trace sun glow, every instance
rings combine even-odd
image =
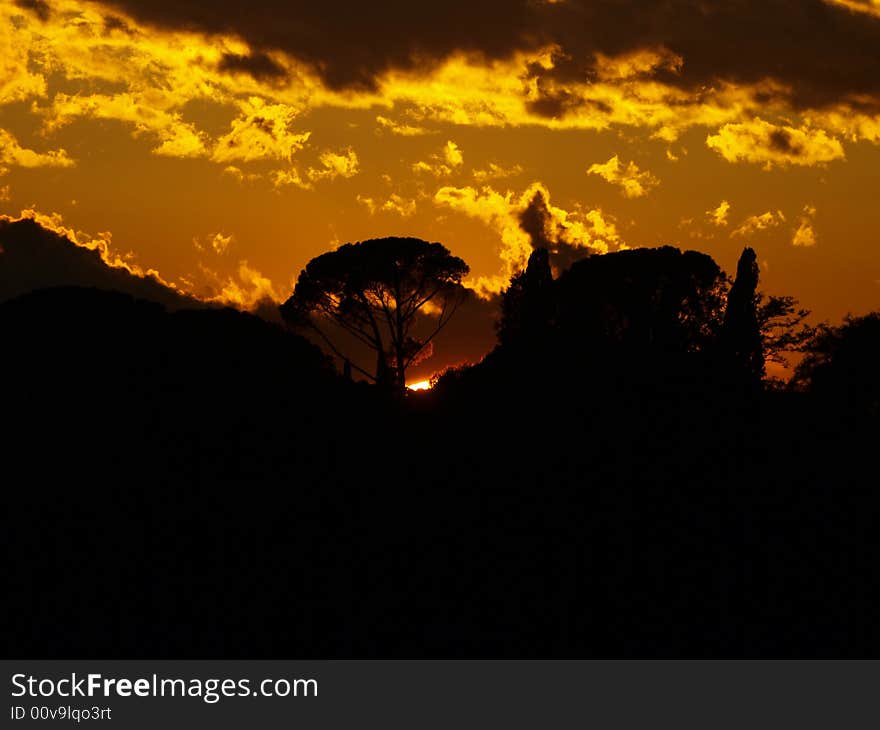
[[[431,384],[430,380],[425,380],[412,383],[407,385],[407,389],[413,391],[426,391],[431,389]]]

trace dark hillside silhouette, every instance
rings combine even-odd
[[[111,267],[103,260],[99,251],[75,244],[63,236],[42,226],[33,219],[5,220],[0,216],[0,303],[34,290],[64,286],[95,287],[102,289],[124,292],[139,299],[158,302],[169,309],[198,308],[207,306],[202,302],[179,292],[152,276],[136,276],[124,267]]]
[[[683,657],[863,657],[880,653],[875,603],[879,549],[873,536],[880,499],[871,479],[878,437],[877,384],[878,314],[821,329],[809,344],[795,389],[765,390],[753,378],[770,331],[779,347],[803,338],[794,301],[761,297],[748,249],[733,284],[708,255],[665,248],[589,257],[553,279],[546,252],[537,249],[500,304],[499,345],[481,363],[444,374],[431,392],[395,398],[382,388],[341,378],[330,358],[304,338],[249,314],[219,309],[175,310],[122,293],[75,287],[43,289],[1,303],[4,483],[5,627],[10,656],[147,657]]]

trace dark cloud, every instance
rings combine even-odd
[[[543,79],[539,77],[537,87],[537,96],[526,104],[531,113],[550,118],[561,118],[570,112],[584,105],[584,101],[577,96],[563,89],[548,90]],[[602,104],[598,111],[608,114],[612,109],[606,104]],[[538,74],[544,74],[541,70]]]
[[[855,94],[880,94],[880,20],[817,0],[617,0],[575,1],[564,3],[559,15],[569,17],[555,34],[565,52],[550,75],[557,80],[582,78],[592,51],[615,55],[647,48],[665,48],[682,57],[684,63],[677,69],[662,67],[653,76],[658,80],[696,91],[720,81],[751,83],[771,79],[790,87],[789,100],[797,106],[819,106],[844,100]]]
[[[15,5],[19,8],[33,12],[38,17],[44,21],[48,20],[51,14],[51,9],[45,0],[15,0]]]
[[[551,266],[557,274],[567,269],[574,262],[598,252],[590,247],[585,247],[583,243],[570,238],[565,228],[559,225],[550,211],[546,198],[541,190],[537,190],[527,206],[519,215],[519,224],[523,231],[529,235],[533,249],[546,248],[550,255]]]
[[[568,55],[554,72],[574,79],[582,73],[583,51],[598,50],[611,56],[644,48],[667,48],[683,58],[683,65],[677,70],[665,67],[654,74],[657,79],[696,90],[719,80],[748,83],[770,78],[792,87],[791,100],[798,105],[812,106],[835,102],[853,94],[880,93],[880,20],[817,0],[603,0],[570,2],[563,4],[570,20],[562,26],[558,37]],[[578,34],[585,33],[588,41],[579,43]]]
[[[534,195],[526,208],[522,212],[519,217],[520,226],[530,237],[533,248],[550,248],[555,244],[551,239],[550,227],[552,220],[544,195],[538,190]]]
[[[243,55],[228,53],[223,55],[218,66],[220,71],[246,73],[259,80],[268,81],[279,81],[287,78],[287,72],[265,53],[258,52],[250,55]]]
[[[721,80],[752,82],[769,77],[792,87],[792,102],[802,105],[821,105],[859,94],[880,94],[880,19],[819,0],[572,0],[551,3],[546,0],[453,0],[432,4],[400,0],[371,3],[354,0],[330,0],[320,3],[297,0],[228,0],[220,12],[214,0],[110,0],[144,22],[170,27],[238,33],[260,53],[273,49],[284,50],[313,65],[332,87],[371,87],[377,75],[391,68],[410,68],[444,58],[454,51],[474,52],[488,58],[503,58],[515,51],[554,42],[562,48],[555,70],[548,72],[535,66],[531,75],[564,80],[589,78],[594,51],[612,55],[640,49],[664,47],[684,57],[682,68],[657,71],[657,78],[692,89]],[[558,116],[573,106],[572,100],[549,88],[534,104],[535,112]]]
[[[114,268],[107,265],[97,251],[76,245],[66,238],[41,226],[33,220],[25,219],[16,221],[0,220],[0,303],[31,291],[63,286],[92,287],[126,293],[138,299],[153,301],[172,309],[204,306],[202,303],[183,295],[152,277],[139,277],[122,268]]]
[[[446,56],[456,50],[470,51],[494,58],[503,57],[518,48],[535,46],[541,34],[540,2],[493,0],[478,3],[467,0],[449,0],[441,4],[419,3],[408,0],[388,0],[372,3],[349,0],[329,0],[319,3],[300,0],[227,0],[220,9],[214,0],[112,0],[107,3],[128,12],[141,21],[166,27],[199,30],[214,33],[228,32],[240,35],[259,52],[275,49],[284,50],[313,65],[331,87],[373,88],[375,76],[390,68],[411,68]]]
[[[789,132],[784,129],[777,129],[770,133],[768,138],[771,148],[784,154],[796,156],[801,155],[804,151],[803,146],[795,142]]]
[[[132,35],[133,33],[132,29],[120,18],[116,16],[108,16],[104,18],[104,27],[105,33],[110,33],[114,31],[120,31],[128,35]]]

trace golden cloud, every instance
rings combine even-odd
[[[339,153],[328,151],[323,152],[318,158],[323,168],[313,168],[309,170],[309,178],[313,181],[322,179],[349,178],[357,174],[359,170],[359,158],[353,149],[349,148]]]
[[[6,130],[0,129],[0,168],[7,165],[30,168],[45,167],[69,167],[74,165],[74,161],[70,159],[65,149],[52,150],[41,153],[21,146],[16,138]]]
[[[135,133],[156,137],[155,154],[184,157],[205,156],[225,166],[263,159],[288,159],[308,141],[308,131],[290,129],[293,119],[317,108],[384,110],[375,118],[379,128],[407,137],[429,132],[424,122],[478,126],[540,126],[552,129],[645,128],[657,139],[671,141],[694,125],[721,129],[709,145],[731,160],[750,159],[768,164],[812,164],[844,156],[839,142],[822,131],[823,121],[832,133],[845,117],[815,116],[817,127],[797,128],[754,120],[755,114],[783,116],[792,112],[784,100],[792,89],[771,79],[745,84],[720,82],[692,89],[657,80],[656,73],[673,77],[682,69],[682,57],[664,48],[647,48],[614,55],[596,53],[590,79],[553,73],[564,57],[555,43],[489,60],[484,56],[456,51],[437,63],[405,69],[391,68],[377,76],[373,90],[331,88],[307,65],[280,51],[265,55],[233,35],[159,29],[115,12],[111,18],[100,4],[57,0],[46,19],[24,13],[8,0],[0,0],[6,23],[0,31],[0,42],[10,50],[0,62],[0,102],[32,98],[49,100],[40,107],[48,132],[78,117],[114,119],[134,126]],[[189,102],[207,102],[240,112],[228,131],[215,137],[187,116]],[[869,130],[877,121],[867,116],[860,122],[863,138],[878,138]],[[63,88],[48,88],[47,79],[64,79]]]
[[[749,87],[723,83],[696,93],[637,76],[579,81],[539,80],[529,72],[533,68],[553,69],[556,47],[549,46],[534,52],[516,53],[509,59],[490,62],[463,54],[455,54],[429,71],[390,71],[378,79],[378,101],[406,109],[414,120],[481,127],[540,126],[552,129],[581,129],[604,130],[614,126],[647,127],[659,139],[674,141],[684,130],[696,125],[713,126],[736,120],[755,108],[754,95],[777,96],[781,86],[769,80]]]
[[[44,19],[19,13],[7,0],[0,0],[0,18],[7,17],[0,36],[4,46],[17,50],[0,61],[0,103],[28,98],[49,99],[35,108],[43,117],[46,132],[51,132],[78,118],[110,119],[133,125],[135,134],[158,138],[155,154],[178,157],[208,156],[220,162],[286,158],[307,138],[307,133],[294,133],[286,128],[320,84],[294,66],[285,69],[290,81],[282,87],[273,80],[223,71],[221,61],[232,56],[247,57],[248,47],[233,37],[212,37],[186,32],[166,32],[139,25],[129,18],[113,16],[113,24],[99,5],[71,0],[56,0],[52,13]],[[239,118],[233,121],[230,131],[216,139],[185,117],[186,105],[193,101],[206,102],[239,110]],[[45,83],[50,74],[60,82]]]
[[[728,215],[731,208],[730,203],[726,200],[722,200],[718,207],[709,211],[706,213],[710,221],[715,225],[721,227],[728,225]]]
[[[402,12],[396,3],[340,2],[329,12],[321,4],[273,0],[225,3],[221,14],[206,0],[105,0],[106,4],[122,8],[158,28],[201,28],[208,36],[221,36],[233,29],[253,46],[247,51],[232,51],[237,70],[278,79],[287,70],[284,56],[294,56],[319,73],[323,84],[331,89],[377,89],[390,69],[418,72],[441,65],[452,56],[467,53],[487,64],[508,60],[516,54],[553,49],[547,67],[530,67],[522,79],[545,87],[567,85],[572,79],[615,83],[632,80],[659,79],[696,95],[725,79],[738,79],[750,85],[771,75],[790,89],[787,98],[795,104],[820,107],[859,92],[878,94],[876,71],[872,62],[880,33],[878,26],[861,22],[866,13],[876,14],[876,0],[826,0],[787,0],[707,3],[694,0],[523,0],[449,1],[426,22],[424,12]],[[563,96],[541,95],[548,118],[568,104]]]
[[[817,240],[813,224],[813,220],[816,214],[816,208],[808,204],[803,208],[803,214],[800,218],[798,227],[795,232],[793,237],[792,244],[797,247],[811,247],[816,245]]]
[[[3,49],[0,59],[0,105],[46,95],[46,80],[44,74],[31,70],[29,44],[23,43],[18,28],[22,23],[26,22],[14,7],[4,7],[0,13],[0,45]]]
[[[240,183],[247,182],[253,182],[262,178],[262,174],[250,172],[247,173],[237,166],[229,165],[223,169],[223,173],[232,177]]]
[[[659,70],[677,73],[681,70],[684,62],[683,57],[663,47],[651,49],[640,49],[615,56],[609,56],[599,52],[595,53],[594,71],[599,79],[603,80],[628,79],[635,77],[641,77],[652,74]]]
[[[750,216],[743,221],[743,223],[732,232],[730,236],[745,236],[781,225],[786,220],[782,211],[768,211],[762,214]]]
[[[438,177],[446,177],[450,175],[458,168],[462,167],[464,160],[462,151],[456,143],[450,140],[445,144],[440,153],[432,155],[430,161],[420,161],[413,164],[411,169],[416,173],[426,173]]]
[[[212,154],[212,160],[222,163],[237,161],[247,162],[266,159],[289,160],[303,147],[310,137],[310,132],[293,132],[290,127],[298,114],[297,110],[285,104],[271,104],[258,97],[251,97],[238,103],[242,114],[232,122],[230,132],[219,138]]]
[[[175,157],[198,157],[207,154],[204,134],[196,130],[194,126],[182,120],[180,114],[163,110],[146,100],[143,94],[122,93],[114,95],[96,94],[85,96],[56,93],[50,108],[43,111],[46,118],[46,130],[53,131],[81,117],[116,120],[133,124],[135,135],[149,134],[158,138],[159,144],[152,150],[156,154]]]
[[[462,152],[456,143],[450,140],[446,144],[443,151],[444,158],[451,167],[460,167],[463,163],[463,154]]]
[[[707,136],[706,144],[730,162],[744,161],[763,164],[767,169],[777,166],[797,165],[812,166],[844,158],[844,151],[840,142],[823,130],[809,127],[804,128],[776,125],[756,117],[750,122],[726,124],[714,135]]]
[[[828,130],[854,142],[863,140],[876,144],[880,143],[880,115],[872,115],[857,111],[851,107],[845,105],[808,113],[805,117],[809,123]]]
[[[196,249],[202,252],[210,250],[217,254],[224,254],[234,240],[234,234],[209,233],[205,241],[197,237],[193,238],[193,243]]]
[[[306,178],[302,177],[296,167],[284,170],[276,170],[271,173],[271,177],[274,187],[278,189],[289,186],[297,187],[301,189],[308,190],[312,188],[311,182]]]
[[[524,172],[524,168],[518,164],[507,167],[494,162],[490,162],[487,167],[474,170],[472,174],[475,181],[481,183],[494,179],[500,179],[519,176]]]
[[[636,198],[645,196],[653,188],[661,183],[651,172],[642,170],[632,161],[625,165],[621,164],[619,157],[615,155],[605,163],[595,163],[587,170],[588,174],[600,176],[608,182],[621,188],[622,194],[628,198]]]
[[[314,183],[323,180],[334,180],[339,177],[350,178],[357,174],[359,170],[359,160],[355,151],[350,148],[340,153],[325,151],[319,157],[321,168],[311,167],[302,175],[296,167],[284,170],[276,170],[271,174],[275,188],[279,188],[291,185],[307,190],[313,189]]]
[[[396,193],[392,193],[385,201],[377,201],[373,198],[358,195],[356,199],[368,209],[371,215],[381,211],[398,215],[402,217],[409,217],[415,214],[417,209],[417,204],[415,199],[408,199]]]
[[[275,304],[282,302],[284,298],[278,291],[271,280],[249,265],[248,261],[244,260],[239,263],[235,276],[223,277],[208,268],[202,267],[202,274],[211,280],[208,291],[201,297],[204,301],[233,307],[245,311],[255,311],[267,302]]]
[[[585,252],[607,252],[611,246],[624,247],[614,223],[610,221],[600,209],[570,212],[551,204],[549,191],[541,182],[535,182],[518,195],[510,191],[501,193],[488,186],[480,188],[447,186],[439,189],[433,199],[435,204],[480,220],[499,234],[501,248],[499,255],[502,262],[502,271],[495,275],[478,277],[466,283],[481,296],[487,298],[505,289],[512,276],[525,267],[535,244],[581,249]],[[524,223],[524,214],[536,207],[536,202],[541,206],[540,233],[534,231]],[[545,240],[536,242],[536,234]]]
[[[429,134],[429,130],[423,127],[402,122],[395,121],[384,116],[378,115],[375,120],[380,127],[394,134],[407,137],[412,136],[419,136]]]
[[[880,0],[824,0],[828,4],[846,8],[854,12],[867,14],[880,18]]]

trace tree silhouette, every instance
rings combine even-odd
[[[504,293],[501,304],[501,317],[497,326],[499,341],[503,345],[529,344],[546,337],[552,324],[554,304],[553,278],[549,262],[549,254],[547,248],[538,248],[530,256],[526,269],[513,277],[509,287]]]
[[[880,312],[874,312],[862,317],[847,317],[840,327],[822,325],[817,328],[813,337],[804,347],[805,357],[796,369],[793,384],[811,392],[840,407],[874,416],[880,415],[880,378]]]
[[[692,251],[682,252],[670,246],[656,249],[637,249],[590,257],[577,262],[557,279],[559,328],[563,337],[581,342],[581,347],[596,354],[629,351],[680,352],[699,351],[717,340],[726,285],[724,274],[710,256]]]
[[[756,312],[765,360],[784,365],[787,364],[785,354],[799,351],[815,334],[815,328],[804,321],[810,314],[810,310],[798,307],[797,299],[791,296],[768,295],[758,291],[756,302]]]
[[[293,294],[281,307],[281,315],[289,325],[311,327],[335,354],[351,362],[351,366],[373,381],[402,395],[405,388],[405,372],[449,321],[467,294],[460,281],[469,271],[468,266],[439,243],[430,243],[420,239],[390,237],[348,244],[312,259],[298,277]],[[376,368],[372,373],[344,356],[326,331],[327,322],[335,324],[376,353]],[[417,339],[411,332],[419,312],[435,319],[431,331]]]
[[[758,298],[757,289],[759,278],[759,269],[755,252],[752,248],[747,247],[743,251],[738,262],[736,278],[729,292],[722,331],[722,341],[726,351],[740,367],[759,380],[763,377],[765,365],[761,330],[758,319]]]

